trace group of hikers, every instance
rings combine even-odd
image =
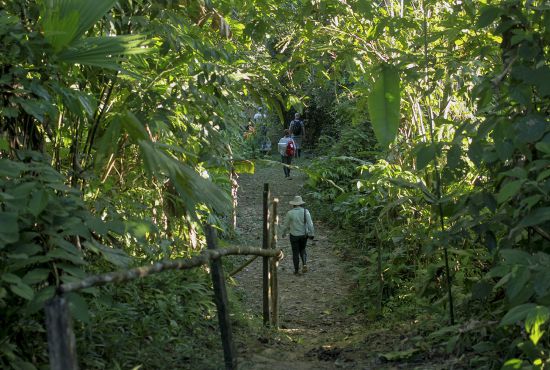
[[[291,179],[290,172],[290,167],[293,158],[297,158],[301,157],[302,151],[302,144],[305,133],[305,127],[304,122],[301,118],[300,113],[295,113],[294,118],[290,123],[287,129],[283,130],[283,135],[278,142],[277,149],[281,156],[281,160],[284,165],[284,175],[286,179]],[[264,111],[263,107],[259,107],[245,131],[244,137],[252,142],[253,147],[253,151],[259,148],[260,153],[267,155],[271,153],[272,147],[271,141],[268,134],[267,116]]]
[[[284,238],[289,235],[293,258],[294,274],[297,275],[308,272],[306,247],[308,240],[313,240],[314,236],[314,228],[310,212],[304,207],[305,203],[300,195],[296,195],[289,203],[293,208],[286,213],[282,227],[282,237]],[[305,135],[305,126],[300,113],[295,113],[294,118],[283,132],[283,136],[279,141],[277,146],[283,165],[283,171],[286,179],[291,179],[290,175],[292,159],[301,157],[302,153],[302,142]],[[245,138],[248,132],[257,135],[256,141],[256,145],[259,145],[260,152],[267,154],[271,153],[271,141],[268,136],[267,116],[262,107],[259,107],[245,133]],[[300,270],[300,261],[303,267]]]
[[[286,179],[291,179],[290,172],[290,167],[293,158],[297,158],[301,157],[302,147],[302,140],[305,134],[305,129],[303,121],[300,118],[300,114],[296,112],[294,120],[291,121],[289,128],[284,130],[284,136],[278,141],[278,150],[281,156],[282,163],[284,164],[283,168],[284,174]]]

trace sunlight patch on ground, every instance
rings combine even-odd
[[[292,334],[296,335],[297,334],[305,334],[305,332],[306,330],[302,328],[286,328],[284,329],[280,329],[279,331],[289,335]]]

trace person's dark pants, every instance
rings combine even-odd
[[[287,165],[291,165],[292,157],[290,156],[281,156],[282,160],[282,163]],[[290,168],[286,166],[283,166],[284,174],[285,174],[285,178],[290,176]]]
[[[302,264],[305,265],[307,264],[307,251],[306,253],[307,238],[305,235],[299,236],[290,235],[290,241],[292,249],[294,267],[295,273],[299,271],[299,264],[301,258]]]

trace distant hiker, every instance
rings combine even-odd
[[[263,110],[263,107],[259,107],[258,106],[257,111],[253,117],[253,121],[257,124],[261,124],[266,118],[267,117]]]
[[[260,145],[260,152],[265,156],[270,155],[272,148],[271,140],[266,136],[265,136],[261,138]]]
[[[255,159],[257,153],[259,144],[258,143],[258,138],[257,131],[253,123],[253,122],[250,121],[247,126],[247,130],[243,135],[245,142],[247,146],[251,152],[252,155]]]
[[[291,136],[295,142],[297,150],[296,153],[296,157],[300,157],[301,155],[302,143],[302,139],[305,135],[305,129],[304,122],[300,118],[300,113],[296,113],[294,120],[290,121],[289,130],[292,136]]]
[[[281,155],[281,159],[284,166],[283,167],[285,178],[291,179],[290,174],[290,166],[292,161],[292,157],[295,155],[296,147],[294,140],[290,136],[289,130],[284,130],[284,136],[279,140],[278,145],[278,150]]]
[[[295,196],[294,199],[289,202],[293,207],[285,216],[282,231],[282,237],[285,237],[288,232],[292,249],[294,270],[294,274],[299,274],[299,263],[301,259],[303,265],[302,268],[302,273],[308,272],[307,263],[307,254],[306,250],[307,240],[314,238],[314,228],[311,217],[310,212],[302,206],[305,204],[301,196]]]
[[[272,145],[271,141],[268,136],[268,123],[267,116],[264,111],[263,107],[258,107],[257,111],[254,116],[253,120],[257,129],[257,136],[259,148],[260,152],[264,155],[268,155],[271,151]]]

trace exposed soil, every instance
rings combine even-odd
[[[312,214],[316,231],[315,243],[308,242],[308,272],[299,276],[293,275],[292,256],[288,238],[278,240],[278,247],[283,249],[285,256],[279,266],[279,282],[280,320],[279,331],[265,330],[245,338],[239,335],[239,369],[382,369],[404,368],[433,369],[453,368],[453,364],[448,361],[441,363],[431,351],[421,351],[411,345],[409,338],[416,334],[407,324],[401,331],[396,331],[397,326],[386,328],[364,322],[361,316],[346,313],[350,299],[349,295],[353,285],[346,272],[349,267],[332,244],[331,231]],[[287,203],[296,195],[303,195],[303,184],[307,176],[298,169],[292,169],[291,180],[284,179],[282,167],[275,163],[257,165],[255,175],[241,175],[239,179],[238,229],[240,236],[237,243],[244,246],[262,247],[262,205],[263,183],[269,183],[272,196],[280,199],[279,216],[281,224],[284,214],[292,207]],[[244,294],[245,308],[251,316],[262,316],[262,260],[258,258],[236,276],[237,288]],[[397,356],[407,357],[405,361],[389,362],[380,354],[396,350]],[[306,163],[307,159],[299,159],[294,165],[300,166]]]
[[[260,338],[243,353],[240,368],[245,369],[332,369],[336,360],[344,361],[343,348],[352,341],[353,333],[360,329],[356,319],[344,314],[346,293],[350,285],[344,272],[345,267],[331,248],[327,235],[330,231],[317,221],[313,215],[316,232],[316,240],[307,244],[309,272],[297,276],[293,274],[292,255],[288,238],[283,239],[279,238],[277,246],[283,249],[286,257],[280,262],[279,271],[280,333],[284,335],[277,342],[267,338]],[[272,196],[279,199],[280,224],[285,214],[291,207],[288,203],[295,195],[301,195],[305,175],[294,168],[291,172],[291,180],[285,179],[280,165],[259,165],[254,175],[242,175],[239,180],[238,228],[241,232],[241,244],[251,246],[261,246],[263,183],[269,183]],[[262,314],[262,260],[258,259],[236,277],[238,282],[246,294],[247,308],[253,314]],[[301,159],[294,164],[300,165]]]

